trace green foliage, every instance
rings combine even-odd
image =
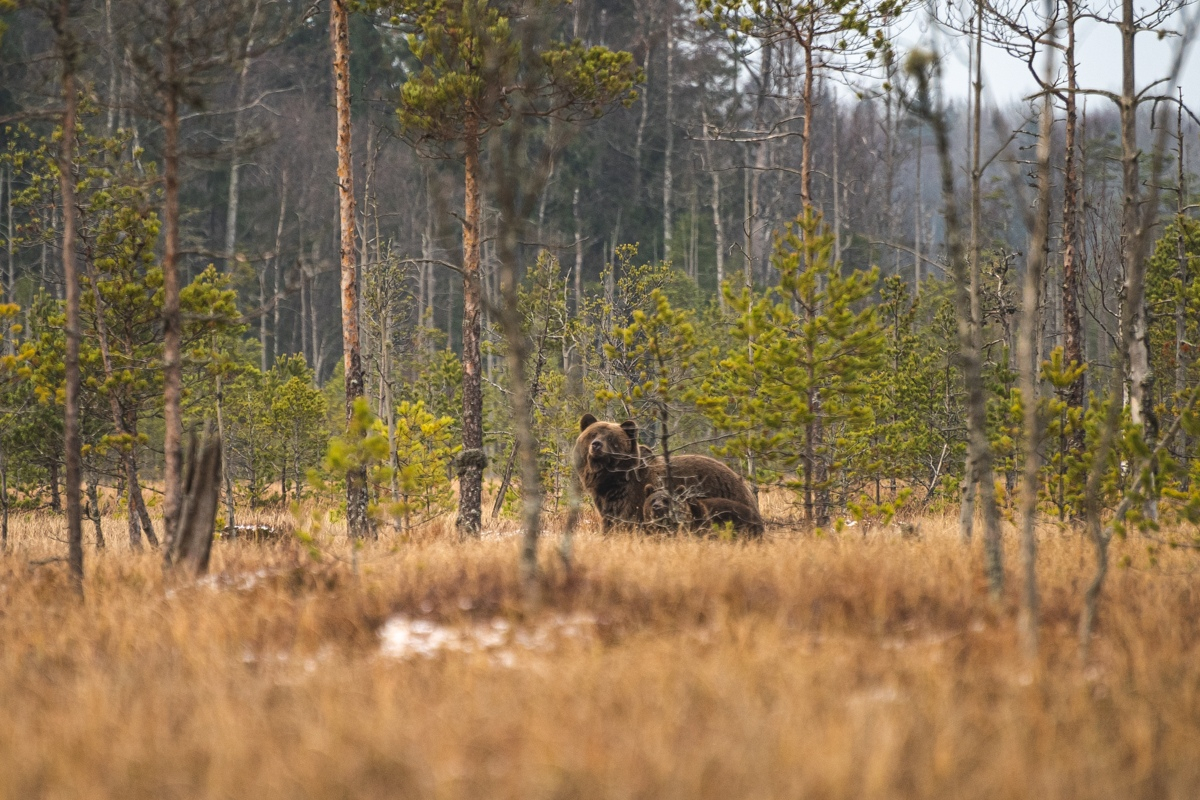
[[[453,458],[461,449],[461,445],[456,445],[455,420],[449,416],[437,417],[429,412],[422,401],[411,402],[403,401],[396,408],[395,433],[395,495],[389,510],[393,516],[402,520],[403,530],[411,530],[414,524],[413,517],[419,515],[418,523],[450,510],[455,502],[451,479]]]
[[[335,495],[341,499],[341,512],[345,512],[345,485],[350,475],[364,471],[369,483],[377,485],[389,482],[393,473],[389,462],[389,447],[387,437],[365,398],[359,397],[354,402],[344,436],[336,436],[330,439],[323,463],[323,473],[315,469],[309,469],[308,478],[311,486],[325,496]],[[368,505],[368,515],[373,519],[379,519],[381,510],[377,502]]]
[[[534,36],[532,26],[544,26],[556,8],[552,3],[519,4],[484,0],[372,0],[363,5],[380,13],[405,32],[409,49],[421,68],[401,86],[398,118],[403,132],[412,140],[446,145],[457,142],[471,144],[518,113],[567,119],[600,115],[613,103],[629,104],[637,97],[632,87],[642,78],[629,53],[550,38],[546,32]]]
[[[866,392],[858,402],[874,410],[870,424],[847,427],[839,441],[843,465],[839,481],[839,494],[851,498],[860,486],[866,492],[850,506],[856,515],[889,519],[897,512],[893,499],[903,494],[906,500],[927,506],[940,498],[953,497],[956,472],[965,455],[962,399],[956,371],[951,366],[956,355],[953,310],[945,294],[946,286],[928,280],[920,297],[914,303],[905,280],[891,275],[882,284],[877,313],[884,332],[884,349],[877,369],[864,377]]]
[[[874,411],[865,401],[868,375],[880,368],[885,343],[876,308],[865,303],[878,279],[878,270],[856,271],[844,276],[832,259],[833,236],[810,210],[777,237],[771,262],[781,276],[778,285],[757,296],[744,288],[739,294],[727,289],[727,297],[736,315],[734,337],[740,346],[723,358],[704,384],[699,404],[717,428],[731,434],[721,449],[722,453],[752,462],[760,481],[781,481],[802,490],[808,519],[824,520],[829,502],[822,498],[843,466],[838,442],[849,431],[872,424]]]
[[[1042,394],[1040,415],[1045,421],[1042,449],[1042,466],[1043,482],[1040,493],[1044,502],[1054,510],[1060,520],[1083,518],[1087,470],[1087,458],[1075,446],[1077,439],[1082,439],[1085,409],[1069,405],[1068,396],[1070,388],[1086,371],[1086,365],[1065,362],[1063,347],[1053,349],[1049,359],[1042,363],[1041,378],[1053,390],[1053,394]]]

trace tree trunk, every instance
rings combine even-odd
[[[715,247],[716,275],[719,308],[723,315],[726,309],[726,301],[723,291],[725,276],[725,238],[720,206],[721,186],[720,172],[717,168],[712,155],[711,139],[706,109],[702,109],[702,120],[704,132],[705,155],[712,182],[711,199],[711,205],[714,228]]]
[[[837,269],[841,269],[842,257],[842,223],[840,197],[840,184],[839,153],[841,146],[839,135],[839,109],[835,102],[831,111],[833,134],[832,161],[832,184],[833,196],[832,201],[834,245],[834,264]]]
[[[223,382],[222,377],[219,373],[216,378],[216,414],[218,433],[218,445],[220,452],[220,470],[224,492],[227,518],[226,523],[226,534],[232,540],[236,535],[235,506],[232,479],[228,457],[228,452],[223,421]]]
[[[1183,413],[1185,409],[1179,405],[1186,390],[1188,364],[1186,336],[1187,330],[1187,300],[1189,288],[1189,269],[1184,226],[1187,197],[1184,136],[1182,128],[1183,100],[1180,88],[1176,127],[1177,149],[1177,192],[1176,278],[1179,283],[1174,312],[1175,330],[1174,355],[1175,365],[1175,387],[1177,414]],[[1187,453],[1187,432],[1181,429],[1176,444],[1180,452]],[[1189,484],[1189,473],[1184,469],[1181,479],[1182,487],[1186,491]]]
[[[13,174],[11,168],[6,171],[7,184],[6,203],[7,215],[6,247],[7,253],[7,271],[5,285],[5,302],[10,303],[14,302],[15,276],[15,269],[13,205]],[[3,335],[5,355],[13,355],[15,351],[15,344],[14,337],[6,325]]]
[[[812,207],[812,123],[815,104],[814,91],[814,64],[813,51],[815,34],[812,27],[815,23],[816,14],[811,12],[808,16],[809,28],[807,38],[799,44],[804,49],[805,68],[802,97],[804,113],[802,134],[801,171],[801,205],[806,209]]]
[[[177,32],[179,8],[169,4],[169,27],[163,95],[165,111],[162,119],[164,134],[164,254],[162,263],[164,300],[163,314],[164,332],[163,368],[164,384],[164,480],[165,486],[164,509],[165,541],[164,556],[169,567],[169,555],[173,546],[181,510],[183,485],[182,418],[182,323],[180,301],[180,282],[178,265],[180,212],[179,199],[179,105],[178,46],[172,39]]]
[[[332,46],[337,126],[337,139],[342,328],[345,371],[346,417],[348,423],[352,416],[354,403],[364,393],[360,349],[359,324],[359,296],[355,239],[355,202],[351,142],[351,100],[350,96],[348,11],[347,0],[330,0],[330,33]],[[349,535],[356,540],[371,533],[367,518],[368,490],[364,468],[352,470],[347,476],[347,521]]]
[[[231,151],[230,173],[228,189],[224,251],[226,272],[232,273],[235,267],[237,234],[237,221],[239,202],[240,150],[243,122],[243,112],[242,107],[245,103],[246,87],[251,60],[249,54],[253,47],[254,32],[259,12],[259,4],[256,2],[249,24],[249,33],[246,43],[237,85],[233,115],[234,130]]]
[[[665,28],[666,70],[665,99],[666,103],[665,116],[665,139],[663,189],[663,261],[668,262],[672,261],[673,229],[673,210],[672,206],[673,186],[672,160],[673,154],[673,102],[674,38],[673,34],[674,20],[673,11],[668,3],[667,16]]]
[[[480,227],[482,220],[480,186],[479,138],[476,121],[468,120],[465,141],[465,165],[463,247],[463,310],[462,333],[463,400],[463,451],[459,454],[458,467],[460,498],[456,525],[461,536],[478,536],[481,528],[482,500],[482,477],[486,462],[483,446],[480,338],[481,334],[480,263]]]
[[[1054,34],[1050,31],[1050,45],[1045,54],[1046,66],[1037,151],[1038,195],[1023,287],[1021,324],[1018,348],[1019,375],[1023,410],[1023,445],[1024,471],[1021,500],[1022,555],[1024,576],[1019,625],[1027,654],[1035,657],[1038,647],[1038,595],[1036,573],[1036,522],[1040,475],[1039,443],[1041,436],[1038,402],[1039,364],[1037,345],[1041,328],[1039,314],[1040,296],[1048,253],[1052,180],[1050,163],[1053,111],[1051,92]]]
[[[972,88],[971,201],[971,302],[969,324],[974,339],[977,314],[975,308],[978,291],[975,279],[981,268],[982,256],[982,189],[981,145],[982,51],[982,21],[984,10],[983,0],[977,0],[975,14],[974,50],[972,64],[974,71]],[[961,502],[959,520],[960,539],[965,543],[971,541],[973,534],[976,490],[978,479],[969,446],[961,490]]]
[[[1142,427],[1145,445],[1152,448],[1156,445],[1158,421],[1152,405],[1153,375],[1150,362],[1142,256],[1135,244],[1139,234],[1141,210],[1139,156],[1137,137],[1137,99],[1135,77],[1134,40],[1136,29],[1133,0],[1123,0],[1121,25],[1123,76],[1120,105],[1123,205],[1121,240],[1125,272],[1123,290],[1126,296],[1128,315],[1122,316],[1122,326],[1129,326],[1132,338],[1129,343],[1128,364],[1128,401],[1131,423]],[[1147,513],[1153,520],[1157,515],[1157,505],[1154,501],[1156,464],[1151,463],[1151,483],[1148,489]]]
[[[274,252],[272,260],[274,284],[271,333],[271,354],[267,365],[263,370],[274,364],[280,353],[280,335],[279,331],[281,311],[283,270],[282,253],[282,245],[286,211],[288,184],[288,174],[286,168],[282,170],[280,196],[280,211],[277,223]]]
[[[970,458],[979,482],[978,498],[984,513],[985,535],[985,571],[992,597],[999,600],[1004,581],[999,514],[995,503],[991,450],[986,429],[986,396],[982,376],[978,318],[974,315],[978,304],[978,268],[968,263],[962,240],[953,181],[954,168],[950,156],[949,135],[943,109],[933,109],[930,94],[928,68],[917,71],[921,114],[933,127],[940,164],[941,188],[944,210],[948,259],[954,286],[954,295],[962,370],[967,393],[968,427]]]
[[[88,500],[86,510],[86,514],[93,523],[96,547],[97,551],[105,549],[106,543],[102,529],[102,519],[99,504],[99,495],[96,477],[94,473],[89,473],[87,484],[87,492]]]
[[[639,96],[641,103],[641,111],[635,137],[634,154],[635,167],[634,172],[634,183],[632,197],[635,204],[640,202],[642,183],[642,154],[645,131],[648,119],[649,111],[650,62],[652,50],[651,42],[647,31],[646,38],[646,48],[642,65],[642,72],[645,77],[645,83],[640,87]]]
[[[65,482],[69,569],[76,593],[82,595],[84,569],[82,539],[80,396],[80,308],[79,283],[76,267],[76,211],[74,157],[77,99],[75,77],[77,46],[72,33],[68,29],[70,12],[68,0],[61,0],[54,25],[62,62],[62,88],[64,104],[63,129],[58,158],[62,207],[62,254],[66,301],[65,406],[64,414]]]
[[[1067,90],[1064,98],[1065,106],[1063,199],[1062,258],[1063,267],[1062,310],[1064,333],[1064,363],[1084,364],[1082,323],[1079,314],[1079,289],[1080,285],[1078,255],[1079,183],[1076,147],[1077,114],[1075,43],[1076,0],[1066,0],[1066,31],[1067,41],[1064,54],[1067,83]],[[1086,386],[1085,375],[1080,375],[1066,390],[1065,399],[1070,408],[1083,408]],[[1071,438],[1072,447],[1078,449],[1084,447],[1084,429],[1078,425]]]

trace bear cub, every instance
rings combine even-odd
[[[705,532],[715,525],[722,526],[729,524],[737,532],[753,538],[762,538],[765,527],[757,510],[747,504],[724,498],[689,498],[675,501],[676,511],[682,518],[685,527],[694,532]],[[670,529],[669,514],[669,495],[665,489],[658,489],[648,485],[645,489],[646,498],[643,508],[643,516],[646,524],[663,529]]]

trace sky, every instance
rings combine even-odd
[[[1121,47],[1119,30],[1114,26],[1086,20],[1077,24],[1077,46],[1078,78],[1080,87],[1119,91],[1121,79]],[[944,29],[919,22],[897,37],[901,50],[920,44],[946,54],[943,63],[944,90],[948,98],[958,98],[967,95],[969,78],[969,38]],[[1025,64],[999,49],[984,44],[984,96],[1000,106],[1023,99],[1036,92],[1036,85]],[[1156,79],[1169,77],[1178,42],[1174,37],[1160,40],[1152,33],[1137,36],[1135,54],[1135,75],[1139,88]],[[1200,106],[1200,53],[1189,52],[1180,75],[1179,83],[1190,106]],[[1188,7],[1169,20],[1168,24],[1181,29],[1184,24],[1183,16],[1196,13],[1197,0],[1188,0]],[[1106,101],[1094,99],[1088,103]]]

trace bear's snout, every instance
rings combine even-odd
[[[601,454],[603,450],[603,446],[600,440],[594,439],[589,446],[589,450],[592,455],[597,455]]]

